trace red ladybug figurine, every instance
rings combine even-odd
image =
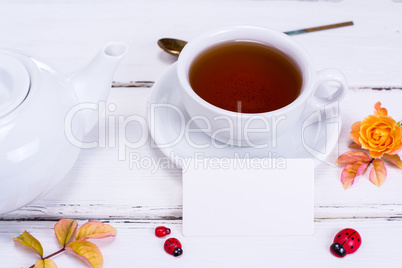
[[[170,238],[166,240],[164,244],[164,249],[167,253],[172,255],[176,257],[177,257],[183,254],[182,246],[179,240],[175,238]]]
[[[338,232],[335,237],[333,243],[330,247],[330,251],[336,256],[342,259],[345,255],[354,253],[360,246],[362,241],[359,233],[353,229],[349,228],[347,228]]]
[[[155,231],[155,235],[158,237],[163,237],[171,233],[171,230],[170,229],[163,226],[160,226],[156,227]]]

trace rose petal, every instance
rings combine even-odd
[[[338,157],[336,164],[348,164],[355,163],[358,161],[364,162],[367,161],[371,161],[371,159],[367,154],[367,153],[360,151],[351,151],[347,152]]]
[[[394,128],[394,135],[399,141],[402,137],[402,127],[397,124],[399,124],[402,122],[398,122]]]
[[[364,149],[370,149],[370,145],[363,139],[360,137],[359,140],[359,144],[361,144],[361,147]]]
[[[360,145],[359,139],[360,135],[360,131],[361,121],[358,121],[353,124],[351,128],[350,137],[355,143]]]
[[[381,158],[383,156],[384,152],[378,152],[373,150],[369,150],[369,153],[372,158]]]
[[[373,164],[373,168],[370,173],[369,178],[372,183],[379,187],[381,186],[385,179],[387,174],[387,170],[386,169],[383,161],[379,159],[374,159]]]
[[[366,143],[374,142],[380,138],[378,137],[385,136],[385,137],[389,136],[396,123],[395,120],[388,116],[377,116],[369,115],[363,120],[361,124],[360,130],[359,143],[362,139]]]
[[[377,117],[377,120],[383,124],[385,125],[394,126],[396,125],[396,121],[391,117],[389,116],[381,115]]]
[[[62,219],[58,221],[54,227],[54,230],[57,238],[60,244],[63,246],[67,245],[74,236],[78,225],[77,221],[70,219]]]
[[[37,254],[42,257],[43,257],[43,249],[41,243],[34,237],[26,231],[23,231],[25,232],[18,237],[13,239],[13,240],[16,244],[21,246]]]
[[[385,108],[381,108],[381,102],[377,102],[374,106],[375,109],[374,112],[375,115],[383,115],[387,116],[388,114],[387,109]]]
[[[400,151],[401,153],[402,147],[402,143],[397,144],[399,145],[395,145],[395,147],[391,150],[387,153],[391,155],[398,154]]]
[[[392,149],[388,154],[395,154],[399,153],[402,149],[402,131],[401,127],[396,126],[394,129],[394,135],[395,143],[393,148]]]

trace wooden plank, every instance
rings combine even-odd
[[[152,149],[149,143],[140,148],[127,150],[139,157],[149,160],[154,159],[164,159],[168,165],[164,166],[153,164],[145,166],[137,165],[130,166],[129,158],[123,161],[118,161],[118,148],[109,148],[108,144],[103,148],[86,149],[82,151],[76,164],[66,178],[49,194],[21,209],[7,214],[1,215],[0,219],[58,219],[62,217],[68,217],[80,219],[94,219],[98,218],[107,219],[181,219],[182,199],[181,171],[177,168],[157,149]],[[315,215],[316,219],[339,218],[396,217],[402,216],[402,198],[400,194],[402,189],[401,170],[388,165],[388,177],[384,184],[379,188],[370,183],[368,179],[368,172],[357,179],[354,185],[345,192],[340,182],[341,167],[322,164],[315,169]],[[351,89],[349,94],[341,105],[341,111],[344,116],[339,144],[328,161],[333,165],[337,155],[347,151],[350,140],[348,133],[353,122],[361,120],[366,116],[373,113],[373,104],[379,100],[388,108],[389,114],[397,118],[400,113],[399,102],[402,96],[402,91],[397,90],[385,91],[375,91],[363,89]],[[117,105],[115,116],[128,116],[134,114],[145,116],[145,105],[150,89],[131,89],[119,88],[112,91],[110,102]],[[138,139],[141,132],[140,126],[133,124],[127,128],[127,134],[131,140]],[[96,140],[98,135],[95,131],[86,138],[90,141]]]
[[[341,168],[322,165],[316,169],[315,216],[315,235],[307,237],[190,238],[181,236],[181,171],[173,165],[162,167],[158,165],[145,168],[131,167],[128,160],[118,160],[118,147],[83,150],[73,170],[52,192],[22,209],[0,216],[0,267],[29,267],[36,259],[34,255],[14,245],[12,239],[27,230],[43,241],[46,255],[58,249],[52,228],[59,218],[77,218],[81,225],[87,219],[99,219],[108,221],[119,230],[116,239],[96,241],[105,256],[105,267],[263,267],[401,267],[402,257],[396,252],[402,243],[402,201],[400,193],[402,189],[401,171],[396,168],[388,168],[388,179],[380,189],[372,185],[364,174],[348,191],[343,190],[339,180]],[[400,43],[402,5],[396,1],[365,0],[364,5],[358,0],[342,1],[164,1],[159,0],[139,1],[82,1],[74,0],[53,2],[20,0],[3,2],[0,11],[0,41],[3,47],[18,48],[37,55],[66,74],[72,73],[88,62],[102,44],[110,40],[128,41],[131,50],[116,73],[116,82],[154,80],[176,59],[160,51],[156,44],[157,39],[167,36],[190,40],[202,32],[222,26],[238,24],[255,24],[284,31],[351,20],[356,26],[294,37],[310,54],[317,68],[336,67],[344,72],[352,86],[350,94],[341,106],[344,117],[342,133],[339,144],[339,152],[346,152],[349,141],[348,132],[351,124],[372,112],[374,103],[380,99],[395,119],[399,120],[402,79],[400,74],[402,58]],[[109,99],[117,108],[113,116],[145,115],[145,104],[149,95],[150,88],[114,88]],[[328,249],[335,233],[346,226],[357,229],[363,237],[363,247],[356,253],[341,260],[330,255]],[[167,225],[183,243],[185,254],[177,260],[162,251],[163,239],[154,238],[153,229],[159,225]],[[164,157],[160,151],[148,145],[127,151],[145,158],[156,159]],[[87,267],[70,255],[64,254],[53,259],[62,267]],[[125,131],[132,141],[141,137],[141,127],[130,123]],[[97,140],[97,131],[87,137],[88,141]]]
[[[329,67],[338,68],[344,72],[352,85],[400,86],[402,82],[400,73],[402,58],[400,39],[402,24],[400,17],[402,6],[399,2],[387,1],[366,0],[363,5],[361,1],[204,1],[167,1],[153,0],[140,2],[136,1],[85,1],[71,0],[54,3],[46,1],[9,1],[0,8],[0,41],[3,47],[11,47],[23,50],[37,55],[66,74],[73,73],[88,62],[103,43],[112,40],[126,41],[130,47],[130,51],[118,70],[115,77],[117,81],[145,80],[154,81],[176,59],[162,52],[155,42],[161,37],[174,37],[189,41],[205,31],[224,26],[245,24],[269,27],[282,31],[287,31],[345,21],[354,20],[355,26],[295,36],[294,37],[310,54],[318,69]]]
[[[318,267],[381,267],[394,268],[402,266],[402,256],[394,252],[402,243],[402,223],[401,219],[388,220],[383,218],[375,219],[370,218],[361,220],[319,220],[315,222],[315,233],[311,236],[280,236],[258,237],[182,237],[181,232],[181,221],[114,221],[108,222],[118,230],[116,238],[103,240],[93,240],[101,249],[104,259],[104,267],[197,267]],[[27,267],[34,263],[37,258],[34,254],[13,244],[11,239],[26,230],[39,239],[43,245],[46,255],[60,249],[52,229],[56,222],[50,221],[39,222],[35,221],[0,221],[0,250],[1,254],[0,267]],[[331,255],[329,248],[336,233],[346,227],[355,229],[362,235],[362,246],[357,252],[342,259],[337,258]],[[164,225],[172,229],[171,237],[176,237],[182,242],[184,254],[179,258],[175,258],[163,252],[163,244],[166,239],[154,237],[154,227]],[[61,267],[86,267],[84,263],[69,254],[63,254],[52,259]],[[80,225],[86,221],[79,221]]]

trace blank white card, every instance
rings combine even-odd
[[[276,235],[312,235],[314,231],[314,163],[312,159],[281,159],[256,158],[244,159],[210,158],[199,160],[191,160],[187,166],[183,168],[183,235],[188,236],[253,236]]]

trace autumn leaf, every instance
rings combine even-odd
[[[18,237],[13,239],[13,240],[16,244],[21,246],[37,254],[42,258],[43,256],[43,249],[41,243],[34,237],[26,231],[23,231],[25,232]]]
[[[34,266],[36,268],[57,268],[57,267],[56,263],[49,259],[45,259],[43,260],[41,259],[37,261]]]
[[[357,177],[364,173],[364,172],[370,164],[369,161],[368,163],[364,163],[360,165],[357,169],[356,176]]]
[[[338,157],[336,164],[350,164],[358,162],[358,161],[363,162],[367,162],[371,161],[371,157],[366,153],[361,151],[350,151],[348,152],[347,152]]]
[[[342,172],[341,177],[341,181],[343,185],[344,189],[348,189],[354,183],[354,179],[358,176],[362,174],[367,168],[369,164],[370,163],[366,163],[359,161],[358,162],[346,165]]]
[[[105,224],[101,222],[97,221],[90,221],[80,227],[76,235],[76,240],[96,239],[109,237],[112,236],[116,236],[117,230],[109,224]]]
[[[356,149],[361,149],[361,145],[358,144],[354,142],[352,142],[349,146],[349,148]]]
[[[402,162],[399,156],[400,155],[395,154],[395,155],[384,154],[383,157],[386,160],[393,164],[402,169]]]
[[[370,173],[369,178],[372,183],[379,187],[381,186],[385,179],[387,174],[387,171],[385,167],[384,162],[380,159],[374,159],[373,164],[373,168]]]
[[[103,238],[116,235],[117,231],[111,225],[96,221],[90,221],[77,230],[78,225],[77,221],[70,219],[61,219],[54,225],[54,231],[58,241],[63,247],[59,250],[43,258],[43,248],[39,241],[26,231],[18,237],[13,239],[15,243],[41,256],[41,258],[33,265],[29,268],[57,268],[56,263],[48,258],[50,258],[67,251],[71,253],[82,260],[91,267],[96,268],[101,268],[103,265],[103,257],[98,247],[94,244],[85,240],[91,238]],[[73,241],[76,236],[79,240]]]
[[[74,236],[77,229],[78,224],[77,221],[70,219],[62,219],[58,221],[54,227],[55,234],[59,242],[63,247],[69,243]]]
[[[73,254],[82,260],[87,264],[94,268],[101,268],[103,264],[103,258],[101,253],[98,247],[94,244],[88,241],[81,240],[79,241],[74,241],[70,243],[65,247],[66,251],[72,252]]]

